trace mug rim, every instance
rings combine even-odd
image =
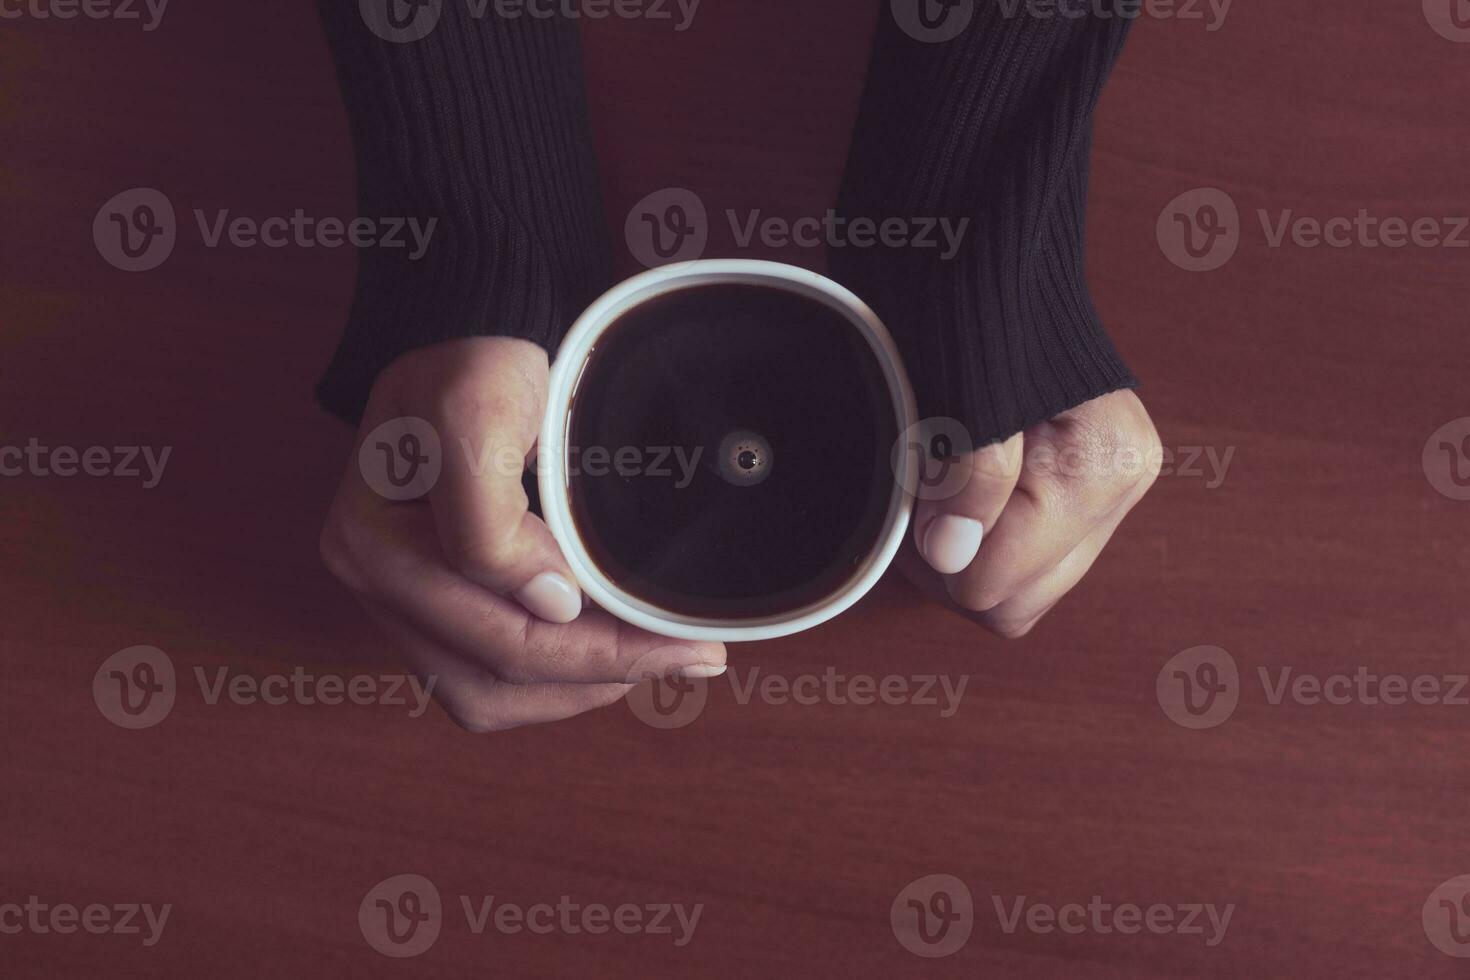
[[[559,347],[551,368],[538,454],[538,482],[543,516],[581,588],[600,608],[631,624],[663,636],[696,641],[746,642],[787,636],[824,623],[849,608],[870,591],[891,564],[908,528],[914,502],[906,488],[912,483],[914,462],[908,452],[890,455],[894,488],[879,540],[856,573],[831,594],[790,612],[746,619],[688,616],[661,608],[620,588],[597,566],[583,544],[571,514],[565,467],[567,434],[572,398],[594,342],[626,312],[660,295],[685,288],[722,283],[744,283],[780,289],[816,300],[841,313],[862,333],[880,363],[888,387],[900,440],[918,421],[914,394],[895,342],[875,313],[850,290],[817,273],[780,262],[740,259],[703,259],[660,266],[624,280],[600,296],[576,319]]]

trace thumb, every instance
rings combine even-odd
[[[1006,440],[980,447],[968,453],[941,460],[926,459],[926,469],[949,474],[934,483],[946,487],[945,496],[926,500],[921,488],[914,524],[914,544],[929,566],[941,574],[952,575],[964,570],[974,560],[986,531],[993,528],[1016,486],[1022,469],[1023,435],[1019,432]]]

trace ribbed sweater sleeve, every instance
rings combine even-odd
[[[319,13],[333,54],[355,146],[359,216],[378,219],[437,219],[426,253],[414,260],[411,249],[360,248],[356,288],[342,340],[317,389],[319,402],[349,422],[359,420],[377,373],[404,351],[452,338],[490,334],[525,338],[553,350],[581,309],[610,284],[609,258],[575,22],[565,18],[471,16],[469,3],[430,5],[383,0],[376,5],[417,17],[439,16],[425,36],[411,40],[385,39],[404,35],[370,27],[364,6],[351,0],[319,0]]]
[[[959,17],[971,2],[974,11],[965,29],[947,41],[920,41],[925,32],[901,26],[890,0],[881,0],[883,8],[839,200],[838,214],[845,218],[947,218],[953,227],[968,219],[958,252],[946,260],[942,248],[886,247],[836,249],[830,254],[833,274],[874,306],[896,337],[915,384],[922,415],[952,417],[966,425],[976,445],[998,440],[1105,393],[1137,384],[1098,322],[1084,273],[1084,218],[1093,113],[1106,79],[1120,53],[1131,19],[1063,13],[1068,3],[1050,5],[1051,17],[1037,16],[1026,0],[959,0],[948,16]],[[937,0],[899,0],[937,8]]]

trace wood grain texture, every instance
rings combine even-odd
[[[1470,211],[1470,47],[1433,32],[1419,4],[1237,4],[1216,32],[1197,21],[1144,19],[1107,91],[1099,118],[1089,222],[1094,294],[1168,446],[1235,451],[1224,481],[1166,475],[1081,586],[1025,641],[1003,644],[889,580],[854,612],[810,634],[732,650],[733,673],[968,676],[958,713],[918,706],[742,703],[724,680],[689,728],[655,732],[621,705],[568,723],[481,738],[395,708],[207,704],[192,670],[393,672],[392,654],[318,564],[314,537],[349,448],[350,433],[314,409],[308,394],[346,312],[355,263],[346,249],[210,249],[187,233],[163,268],[128,276],[101,261],[88,232],[100,203],[130,186],[161,188],[181,213],[352,215],[351,152],[331,68],[309,4],[172,4],[156,32],[111,21],[4,21],[1,39],[0,444],[173,446],[165,480],[147,492],[135,480],[19,477],[0,480],[0,901],[172,903],[161,943],[114,935],[0,935],[0,976],[881,977],[1438,977],[1464,973],[1426,940],[1420,910],[1437,884],[1470,870],[1463,841],[1470,707],[1270,704],[1255,672],[1451,674],[1467,671],[1470,505],[1435,492],[1419,462],[1430,432],[1469,413],[1466,249],[1270,247],[1256,215],[1448,217]],[[588,26],[586,55],[611,228],[651,190],[689,186],[711,209],[819,216],[835,194],[875,11],[843,0],[705,0],[691,29],[613,19]],[[509,902],[704,903],[694,941],[678,948],[668,936],[473,935],[457,905],[460,894]],[[989,896],[1050,902],[1235,903],[1228,935],[1213,949],[1199,936],[1005,933]],[[162,725],[130,733],[105,720],[91,698],[92,675],[111,653],[138,643],[163,648],[180,671],[181,694]],[[422,956],[394,961],[368,948],[357,907],[377,881],[407,871],[432,879],[449,907],[439,940]],[[1203,185],[1230,193],[1243,215],[1239,252],[1219,271],[1190,274],[1169,263],[1154,236],[1158,214],[1178,194]],[[975,935],[953,957],[920,960],[897,943],[888,908],[908,882],[936,872],[959,876],[976,896]],[[1154,683],[1170,656],[1203,643],[1228,649],[1245,675],[1240,706],[1222,727],[1192,732],[1168,721]],[[810,251],[740,250],[717,230],[710,251],[821,265]]]

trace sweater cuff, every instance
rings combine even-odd
[[[884,6],[839,201],[839,214],[849,220],[940,222],[953,248],[906,246],[838,249],[830,253],[832,273],[870,303],[894,335],[913,381],[922,415],[958,419],[977,446],[1002,439],[1105,393],[1137,384],[1101,326],[1086,285],[1084,222],[1093,109],[1126,36],[1128,20],[1100,17],[1036,19],[994,0],[975,0],[973,20],[958,36],[933,44],[901,28]]]
[[[577,27],[570,19],[474,17],[468,4],[446,4],[425,36],[396,41],[365,21],[359,4],[320,0],[319,13],[337,68],[356,153],[359,215],[381,221],[416,219],[421,229],[435,222],[426,249],[359,248],[357,283],[342,340],[316,390],[319,403],[350,423],[359,421],[377,374],[409,349],[462,337],[493,334],[528,339],[553,351],[574,319],[610,282],[610,255],[588,117]]]
[[[946,260],[940,249],[894,248],[845,249],[831,253],[833,274],[868,302],[893,334],[912,379],[921,416],[953,418],[962,424],[976,446],[999,441],[1104,394],[1138,384],[1108,337],[1094,308],[1086,281],[1081,215],[1085,206],[1085,158],[1047,208],[1038,215],[1034,203],[1011,210],[993,209],[979,227],[965,216],[941,215],[953,233],[963,226],[962,245]],[[869,208],[860,212],[881,223],[885,213]]]

